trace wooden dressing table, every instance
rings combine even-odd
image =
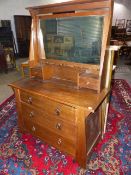
[[[23,132],[29,132],[62,151],[68,153],[74,157],[81,167],[86,168],[86,164],[90,157],[92,149],[101,138],[103,134],[105,122],[105,117],[107,116],[108,102],[108,98],[110,90],[110,85],[113,61],[113,54],[108,50],[106,50],[108,44],[110,27],[111,23],[113,2],[110,0],[91,0],[76,0],[72,1],[42,6],[28,8],[32,16],[32,26],[29,63],[30,69],[30,78],[20,80],[9,85],[15,90],[16,103],[18,114],[18,121],[19,129]]]

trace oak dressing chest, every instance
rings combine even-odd
[[[90,157],[92,149],[101,138],[103,134],[108,107],[108,98],[109,94],[113,61],[113,54],[107,48],[109,41],[109,37],[112,14],[112,10],[113,4],[112,0],[76,0],[67,2],[27,8],[30,12],[32,19],[29,63],[30,71],[30,78],[22,79],[9,85],[14,89],[18,115],[18,121],[19,129],[23,132],[29,132],[43,140],[56,148],[73,156],[82,168],[86,168],[86,164]]]

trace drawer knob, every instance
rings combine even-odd
[[[57,141],[58,145],[61,145],[62,141],[61,139],[57,139],[59,140]]]
[[[61,109],[57,108],[55,109],[55,113],[58,117],[59,116],[61,111],[59,110]]]
[[[29,97],[28,99],[28,103],[31,104],[32,104],[32,97]]]
[[[34,112],[32,110],[29,115],[31,118],[34,116]]]
[[[61,127],[61,123],[57,123],[56,126],[57,129],[59,130],[63,129]]]
[[[37,129],[33,126],[32,129],[33,132]]]

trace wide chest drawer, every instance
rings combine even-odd
[[[29,104],[31,105],[29,106],[33,106],[35,107],[40,108],[44,111],[50,115],[53,115],[59,117],[59,116],[64,119],[70,121],[74,123],[76,121],[75,114],[75,108],[58,102],[54,101],[42,96],[36,94],[24,92],[25,91],[21,91],[20,93],[21,101],[23,101]]]
[[[29,122],[33,122],[39,124],[44,128],[48,128],[46,129],[50,130],[55,133],[65,137],[66,138],[71,139],[69,140],[75,141],[76,135],[76,127],[75,125],[68,122],[66,122],[60,119],[61,118],[53,115],[50,115],[50,116],[43,111],[34,107],[28,105],[23,102],[22,104],[21,102],[22,110],[22,115],[24,122],[24,123]]]
[[[72,155],[73,156],[75,156],[76,145],[74,141],[73,143],[71,140],[64,138],[61,136],[57,134],[56,134],[40,125],[41,124],[37,124],[33,122],[26,122],[28,121],[24,122],[25,129],[34,135],[38,137],[55,147],[61,150],[62,151],[66,152]]]

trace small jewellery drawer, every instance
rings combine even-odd
[[[56,133],[57,134],[58,134],[67,138],[71,140],[75,140],[76,134],[76,126],[68,122],[66,122],[60,119],[55,116],[50,116],[43,111],[41,110],[39,110],[34,107],[29,107],[31,106],[24,104],[26,103],[22,103],[22,113],[23,119],[24,121],[28,120],[29,121],[33,121],[35,123],[42,125],[43,127],[48,129]]]
[[[88,77],[89,78],[80,76],[79,79],[79,87],[83,87],[95,90],[99,90],[100,82],[100,80],[96,78]]]
[[[47,129],[42,126],[32,122],[28,122],[30,121],[28,120],[24,122],[25,129],[34,135],[40,138],[44,141],[61,150],[62,151],[66,152],[72,155],[73,156],[75,156],[75,150],[76,146],[75,142],[72,141],[64,138],[58,135]]]
[[[42,69],[38,67],[39,68],[31,68],[30,71],[31,77],[35,77],[43,79],[42,78]]]
[[[42,97],[42,96],[30,93],[27,93],[23,91],[20,94],[21,100],[31,105],[32,106],[36,106],[34,107],[40,108],[45,111],[49,114],[54,115],[58,117],[61,117],[66,120],[73,121],[73,123],[76,119],[75,118],[75,109],[73,107],[66,105],[57,102],[46,98],[47,97]]]

